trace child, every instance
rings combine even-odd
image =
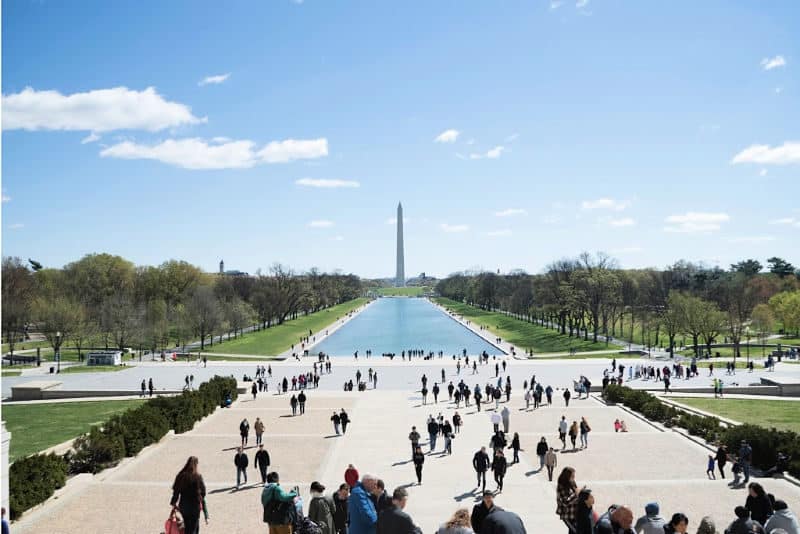
[[[615,433],[620,431],[621,427],[621,424],[618,418],[614,421],[614,425]]]
[[[733,463],[732,470],[734,476],[734,480],[728,485],[735,487],[739,485],[740,481],[740,476],[742,469],[740,464],[738,460]]]
[[[620,423],[620,428],[622,433],[628,432],[627,424],[626,424],[624,420],[621,420]]]
[[[708,455],[708,457],[707,468],[706,473],[709,479],[711,479],[715,480],[715,457],[712,455]]]

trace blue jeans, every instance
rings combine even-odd
[[[750,466],[749,462],[743,462],[741,463],[742,469],[742,473],[744,476],[743,484],[747,484],[749,480],[750,474]]]
[[[436,438],[437,440],[436,434],[430,434],[430,449],[432,452],[435,448],[436,442]]]
[[[247,477],[246,470],[245,468],[237,467],[237,488],[241,483],[241,479],[243,475],[245,485],[247,482]]]

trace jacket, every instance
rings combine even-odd
[[[557,490],[557,507],[556,512],[562,520],[566,521],[570,524],[574,524],[576,514],[578,495],[575,488],[569,488],[565,489],[560,487]]]
[[[664,518],[659,515],[650,516],[646,515],[639,518],[634,525],[634,529],[637,533],[646,534],[664,534],[664,527],[667,523]]]
[[[414,444],[420,443],[419,442],[420,438],[420,434],[416,431],[413,431],[409,433],[409,440]]]
[[[518,515],[512,512],[501,510],[493,510],[492,513],[488,514],[484,520],[479,534],[526,534],[526,530],[522,521]]]
[[[505,456],[495,456],[492,465],[492,469],[496,474],[501,476],[505,475],[507,467],[507,461]]]
[[[595,526],[595,534],[635,534],[635,531],[631,528],[625,529],[611,520],[611,512],[613,511],[613,507],[600,516]]]
[[[286,492],[283,489],[278,483],[268,483],[263,489],[261,497],[262,506],[264,509],[264,522],[267,522],[267,513],[269,509],[268,505],[274,501],[279,501],[283,503],[291,503],[297,495],[294,491]],[[291,520],[291,513],[286,513],[281,523],[275,523],[278,524],[288,524]]]
[[[255,455],[254,465],[256,468],[260,467],[264,469],[267,469],[271,463],[269,455],[267,451],[261,448]]]
[[[410,516],[397,506],[392,506],[381,513],[378,518],[376,532],[378,534],[421,534],[420,528],[416,526]]]
[[[725,531],[724,530],[725,534],[751,534],[753,525],[757,523],[751,519],[742,519],[738,518],[733,521]]]
[[[318,525],[321,529],[323,534],[335,534],[334,515],[336,511],[334,502],[330,497],[326,497],[321,495],[317,495],[311,499],[309,506],[308,517]]]
[[[235,466],[239,468],[244,469],[249,466],[249,460],[246,454],[244,452],[240,454],[238,452],[234,458],[234,462]]]
[[[538,456],[542,456],[546,454],[548,452],[549,448],[546,442],[541,442],[541,441],[537,444],[536,453]]]
[[[593,512],[592,508],[588,508],[585,503],[579,502],[577,508],[575,526],[578,534],[592,534],[593,532],[592,518]],[[663,533],[663,527],[661,534]]]
[[[471,515],[471,523],[473,531],[477,534],[481,532],[482,524],[488,515],[502,509],[494,505],[491,509],[487,509],[483,501],[482,501],[474,506]]]
[[[199,475],[195,481],[186,481],[180,486],[175,488],[170,502],[173,506],[177,504],[180,510],[182,515],[199,518],[200,514],[200,500],[206,496],[206,490],[202,476]]]
[[[334,492],[332,496],[332,501],[335,508],[333,519],[337,530],[345,530],[348,520],[348,499],[339,499],[338,492]]]
[[[545,454],[545,465],[549,467],[556,467],[557,463],[557,456],[555,452],[549,451]]]
[[[259,420],[254,424],[254,429],[257,434],[261,434],[264,432],[265,428],[263,421]]]
[[[350,496],[348,500],[348,514],[350,522],[348,530],[349,534],[376,534],[377,514],[373,503],[369,496],[368,492],[360,481],[353,488]]]
[[[473,467],[476,472],[484,472],[488,469],[490,461],[487,453],[481,451],[477,451],[473,458]]]
[[[424,463],[425,459],[425,457],[424,453],[414,453],[412,457],[413,462],[416,468],[416,466],[422,467]]]
[[[765,524],[769,516],[772,515],[773,511],[772,505],[769,499],[765,494],[760,497],[755,497],[748,495],[745,505],[745,508],[750,511],[750,515],[751,519],[758,521],[761,525]]]
[[[764,530],[768,533],[779,528],[784,529],[789,534],[800,534],[800,527],[797,518],[794,513],[787,509],[782,510],[776,510],[773,515],[769,518],[764,526]]]

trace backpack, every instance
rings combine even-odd
[[[289,509],[291,503],[280,501],[276,499],[271,499],[264,508],[263,522],[273,525],[283,525],[291,523],[290,518]]]
[[[323,534],[321,527],[316,523],[307,517],[299,517],[296,523],[294,531],[298,534]]]

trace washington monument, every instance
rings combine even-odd
[[[404,261],[404,252],[403,229],[403,211],[402,204],[398,202],[397,213],[397,241],[396,264],[396,280],[395,282],[397,287],[405,287]]]

